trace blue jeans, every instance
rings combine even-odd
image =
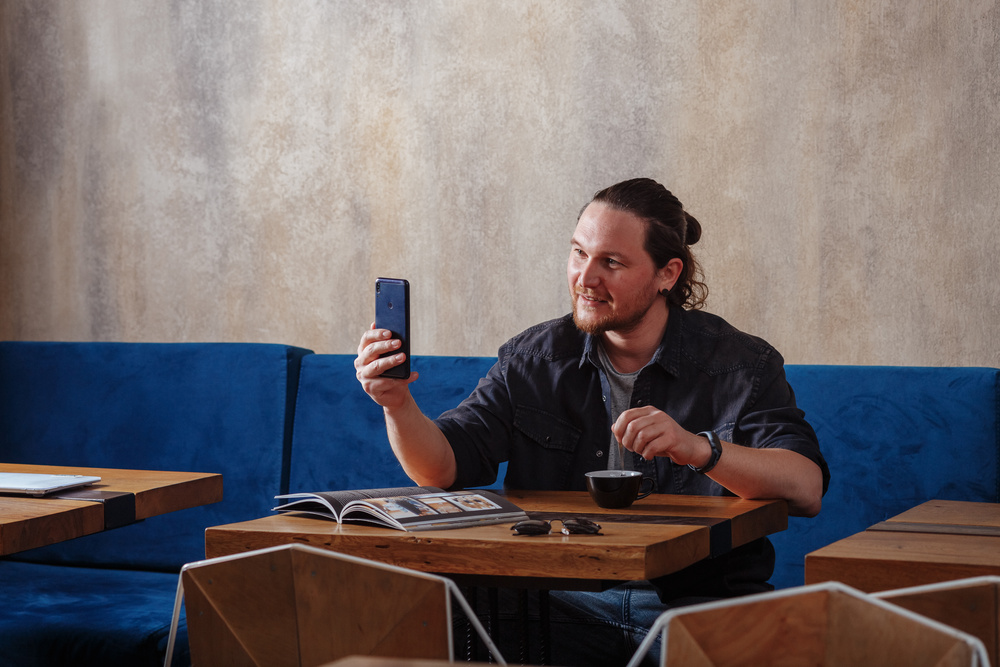
[[[539,623],[538,592],[503,588],[497,591],[498,628],[490,628],[489,595],[485,589],[466,590],[483,624],[491,633],[501,653],[509,663],[540,664],[543,653],[548,653],[548,664],[570,667],[610,667],[626,665],[658,617],[669,608],[713,600],[706,597],[683,598],[664,604],[650,584],[644,581],[623,584],[602,592],[554,591],[549,592],[549,620],[550,634],[547,648],[539,643],[544,640]],[[466,631],[467,622],[459,609],[455,609],[456,623],[456,659],[467,656],[469,636]],[[643,665],[659,665],[660,643],[658,639],[644,661]],[[484,661],[489,657],[481,647],[477,660]]]

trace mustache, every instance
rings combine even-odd
[[[586,298],[593,299],[603,301],[608,301],[607,295],[598,294],[598,293],[592,290],[580,289],[574,289],[574,295],[581,296]]]

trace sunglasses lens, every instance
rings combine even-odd
[[[573,518],[563,521],[563,532],[567,534],[600,534],[601,526],[595,522],[584,518]]]
[[[511,528],[517,535],[535,535],[548,534],[551,528],[549,521],[533,520],[526,520],[514,524]]]

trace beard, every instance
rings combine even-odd
[[[660,294],[655,288],[652,280],[648,285],[638,290],[619,301],[610,302],[612,308],[611,312],[598,318],[587,318],[579,306],[578,294],[593,297],[597,295],[587,290],[578,291],[571,287],[571,300],[573,307],[573,320],[578,329],[586,334],[597,335],[610,331],[625,332],[633,330],[645,317],[654,304],[659,301]]]

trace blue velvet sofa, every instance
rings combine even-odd
[[[0,343],[0,462],[220,472],[224,475],[225,499],[217,504],[149,519],[144,522],[0,560],[0,585],[5,603],[0,611],[0,665],[161,665],[180,565],[203,558],[204,528],[269,514],[276,493],[410,484],[389,449],[380,408],[365,395],[355,379],[352,356],[316,354],[291,346],[244,344]],[[829,461],[833,479],[819,518],[790,520],[788,530],[772,537],[779,557],[772,582],[779,588],[802,584],[804,554],[931,498],[1000,501],[998,369],[820,366],[788,366],[788,377]],[[412,367],[422,376],[411,388],[422,409],[433,417],[465,398],[494,361],[485,357],[416,357]],[[187,664],[183,628],[173,664]]]
[[[0,559],[0,664],[4,667],[162,665],[180,566],[204,558],[204,527],[262,516],[270,511],[274,494],[287,488],[288,456],[299,365],[306,350],[278,345],[234,344],[0,343],[0,461],[90,467],[176,470],[223,473],[223,502],[152,518],[125,527]],[[174,664],[187,664],[185,633]]]

